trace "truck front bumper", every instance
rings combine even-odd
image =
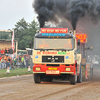
[[[35,64],[33,67],[33,74],[45,74],[54,75],[67,74],[75,75],[76,73],[76,69],[75,64],[73,65],[66,65],[52,66],[48,66],[45,64]],[[65,69],[70,69],[68,70]]]

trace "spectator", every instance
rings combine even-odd
[[[0,54],[0,62],[2,58],[2,57]]]
[[[19,56],[19,62],[21,62],[21,56]]]
[[[23,55],[21,59],[22,65],[23,68],[24,66],[24,57]]]
[[[25,56],[24,64],[27,69],[28,66],[28,58],[29,57]]]
[[[13,67],[11,68],[15,69],[16,61],[17,61],[15,57],[12,61],[13,65]]]
[[[4,59],[4,55],[1,60],[1,64],[3,69],[7,68],[6,67],[6,61]]]
[[[10,50],[9,47],[7,53],[10,54]]]
[[[19,61],[19,57],[17,55],[16,62],[17,68],[20,64]]]
[[[13,54],[13,51],[12,46],[9,51],[10,51],[10,54]]]
[[[5,54],[7,54],[7,48],[5,46]]]
[[[6,65],[7,68],[7,63],[8,59],[6,55],[4,55],[4,58]]]
[[[10,65],[10,64],[8,60],[8,54],[5,58],[6,62],[6,68],[11,66]]]
[[[3,48],[2,47],[1,53],[2,55],[6,53],[5,52]]]
[[[8,62],[11,67],[11,57],[9,55],[8,60]]]

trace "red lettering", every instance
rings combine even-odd
[[[45,54],[45,52],[42,52],[42,54]]]
[[[47,53],[50,54],[50,52]]]
[[[41,54],[41,52],[37,52],[37,54]]]
[[[57,54],[57,52],[54,53]]]

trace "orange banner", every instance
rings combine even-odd
[[[79,39],[81,43],[83,43],[87,42],[87,34],[76,34],[76,40],[78,40]]]

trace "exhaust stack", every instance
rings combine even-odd
[[[76,36],[76,31],[75,29],[73,35]]]

